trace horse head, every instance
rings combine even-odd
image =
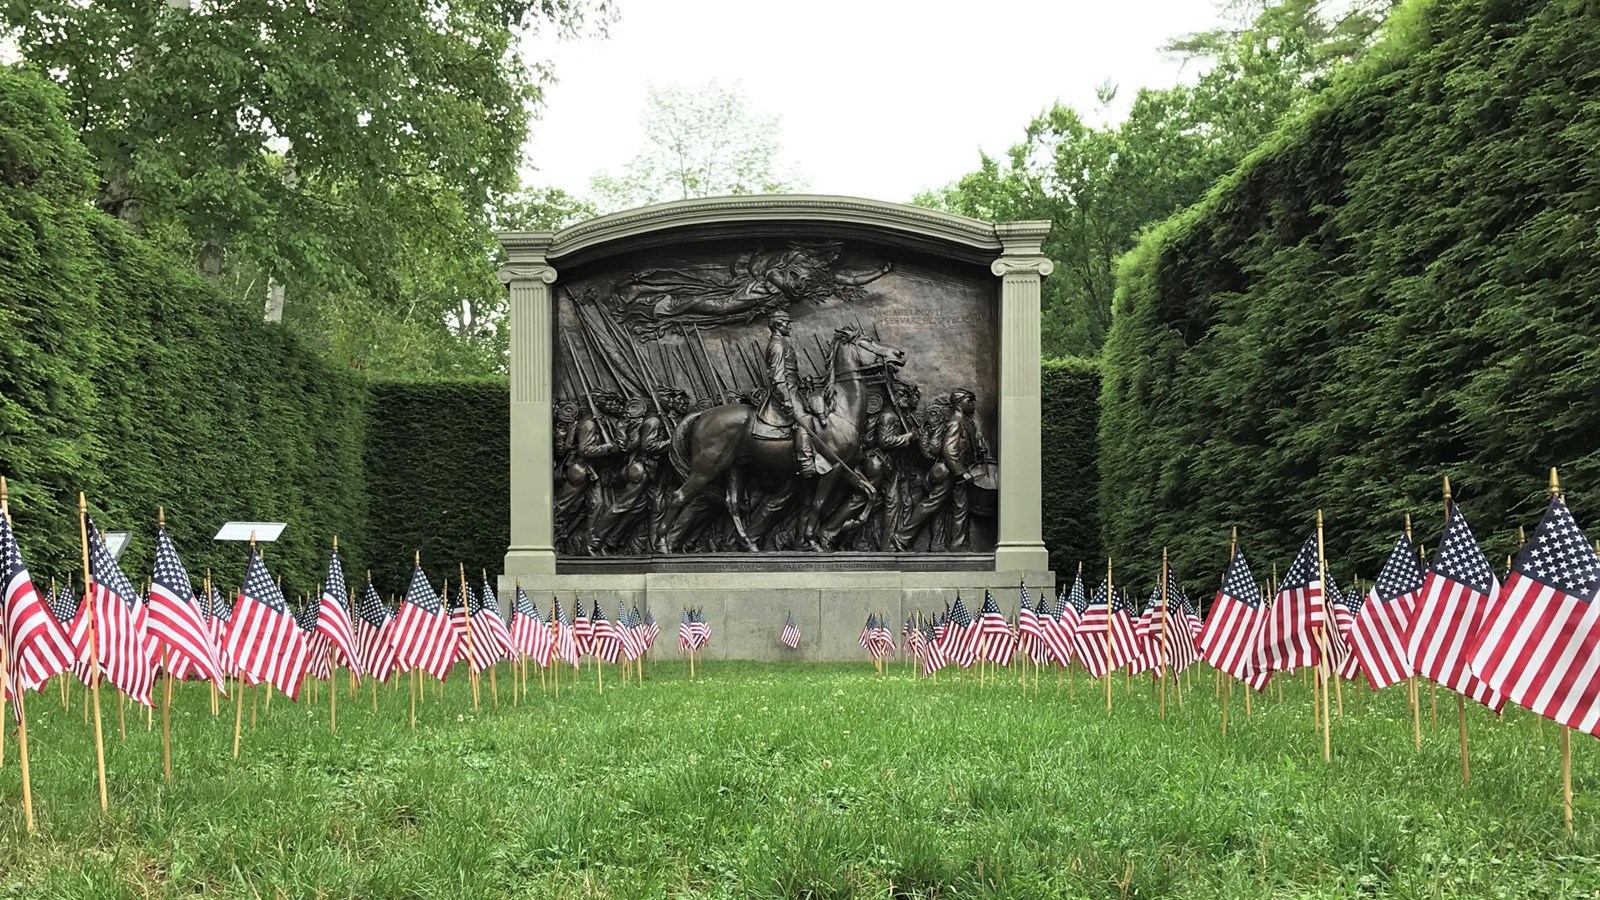
[[[835,376],[872,374],[898,370],[906,364],[905,350],[887,345],[872,337],[868,337],[860,327],[851,325],[836,330],[832,344],[833,367],[832,372]]]

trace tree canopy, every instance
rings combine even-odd
[[[1351,5],[1320,0],[1279,0],[1268,4],[1235,3],[1241,26],[1180,37],[1167,46],[1170,52],[1207,67],[1193,84],[1140,89],[1120,124],[1094,126],[1081,111],[1057,103],[1028,123],[1023,139],[1000,158],[982,155],[978,169],[941,189],[918,196],[914,202],[984,219],[1049,219],[1053,227],[1044,249],[1057,265],[1045,287],[1041,342],[1046,356],[1097,354],[1110,326],[1117,259],[1131,248],[1141,230],[1192,204],[1274,130],[1283,117],[1319,90],[1335,67],[1368,44],[1393,3],[1386,0]],[[1101,85],[1100,102],[1108,106],[1116,94],[1114,86]]]

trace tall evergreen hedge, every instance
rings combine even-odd
[[[404,590],[414,555],[421,552],[424,568],[436,579],[450,573],[441,568],[461,564],[488,568],[492,576],[501,569],[509,541],[509,387],[505,378],[455,382],[377,383],[372,386],[366,465],[371,519],[370,538],[375,580],[396,590]]]
[[[244,574],[243,548],[211,541],[220,521],[256,518],[289,522],[283,540],[264,552],[290,595],[312,592],[326,562],[327,541],[338,532],[357,559],[363,552],[367,514],[362,453],[366,436],[365,388],[355,375],[330,369],[317,354],[218,298],[198,277],[93,207],[94,167],[65,118],[58,88],[20,69],[0,68],[0,470],[10,481],[11,511],[37,576],[81,577],[76,494],[86,492],[91,514],[102,528],[135,533],[122,562],[136,582],[149,574],[158,505],[167,508],[169,529],[197,582],[208,566],[227,592]]]
[[[1325,509],[1329,555],[1337,577],[1374,576],[1407,511],[1430,549],[1441,529],[1440,481],[1446,475],[1497,566],[1514,547],[1516,526],[1538,520],[1549,466],[1560,466],[1576,516],[1600,531],[1600,121],[1600,22],[1589,0],[1441,0],[1403,8],[1389,39],[1194,207],[1153,230],[1123,262],[1104,364],[1100,448],[1100,505],[1104,543],[1132,569],[1153,578],[1161,545],[1171,545],[1181,574],[1211,582],[1226,562],[1229,526],[1237,525],[1261,575],[1273,559],[1282,567]]]
[[[1050,561],[1059,578],[1070,580],[1080,561],[1089,565],[1100,556],[1099,545],[1097,430],[1101,376],[1096,360],[1068,358],[1044,361],[1041,373],[1042,437],[1042,506],[1044,542],[1050,553]]]

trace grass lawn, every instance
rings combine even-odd
[[[1197,670],[1184,707],[1170,694],[1166,721],[1159,719],[1147,680],[1128,690],[1119,676],[1109,717],[1099,688],[1080,674],[1075,697],[1048,674],[1038,690],[1019,688],[1014,675],[984,687],[943,674],[936,683],[913,681],[899,663],[881,679],[866,665],[709,663],[692,684],[683,663],[649,664],[644,685],[621,686],[613,669],[597,697],[592,669],[557,699],[540,693],[536,677],[519,709],[501,672],[500,707],[473,714],[464,678],[422,702],[415,731],[408,726],[405,681],[397,691],[339,697],[339,733],[329,734],[326,686],[316,706],[276,699],[252,731],[247,697],[243,757],[231,758],[232,707],[213,720],[204,687],[180,685],[173,715],[175,783],[163,784],[159,711],[152,732],[129,707],[126,741],[119,739],[116,695],[104,693],[111,812],[98,812],[92,734],[80,718],[81,689],[65,713],[53,684],[28,703],[38,834],[24,834],[14,736],[9,733],[0,784],[0,897],[839,897],[852,896],[1323,897],[1600,897],[1600,746],[1583,734],[1573,736],[1577,837],[1567,838],[1561,818],[1558,729],[1514,708],[1501,723],[1483,709],[1468,709],[1473,782],[1461,784],[1453,696],[1440,692],[1438,729],[1430,726],[1424,687],[1422,752],[1413,752],[1403,687],[1377,694],[1348,683],[1333,732],[1334,762],[1326,766],[1311,726],[1310,693],[1297,676],[1257,699],[1248,722],[1236,688],[1229,736],[1221,738],[1210,669]]]

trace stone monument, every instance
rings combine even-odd
[[[869,611],[903,619],[942,608],[959,591],[978,599],[987,587],[1010,611],[1024,582],[1035,597],[1055,585],[1040,532],[1039,284],[1053,266],[1041,253],[1046,222],[987,223],[920,208],[845,197],[782,195],[691,200],[612,214],[553,233],[504,232],[511,340],[511,540],[499,589],[521,584],[535,600],[555,596],[651,608],[669,635],[684,606],[702,607],[713,628],[712,658],[858,658],[856,638]],[[790,611],[805,635],[798,653],[776,642]]]

